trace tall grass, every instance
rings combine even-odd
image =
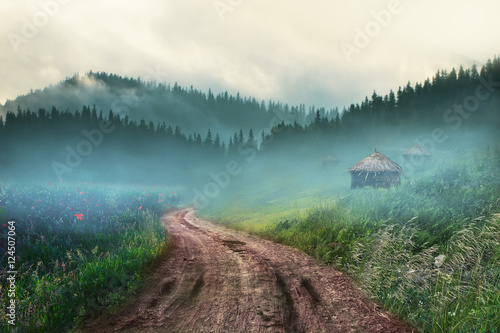
[[[335,264],[355,277],[361,286],[388,309],[408,319],[426,332],[495,332],[499,326],[500,300],[500,225],[500,189],[500,156],[488,156],[477,154],[442,164],[437,168],[414,174],[411,181],[398,188],[357,190],[325,206],[312,208],[306,216],[289,219],[269,225],[262,233],[266,237],[298,248],[324,261]],[[435,265],[435,258],[439,255],[445,255],[444,265]]]
[[[164,251],[166,243],[166,233],[160,218],[163,211],[178,204],[180,199],[177,194],[164,188],[150,187],[105,186],[80,184],[61,186],[48,185],[40,186],[25,186],[10,184],[1,184],[0,215],[3,236],[7,228],[2,226],[9,221],[16,222],[16,301],[16,327],[2,325],[1,332],[65,332],[81,321],[91,319],[105,308],[119,303],[136,289],[146,269]],[[6,273],[4,269],[0,275],[1,283],[0,297],[5,305],[9,299],[6,292]],[[2,264],[6,262],[6,243],[1,241],[0,257]],[[0,316],[3,323],[7,323],[6,310],[3,306],[0,310]]]
[[[348,271],[355,276],[362,287],[373,295],[388,308],[398,314],[410,319],[425,331],[434,332],[494,332],[498,326],[500,307],[500,215],[495,215],[479,225],[470,224],[454,234],[443,249],[439,250],[435,245],[413,254],[416,246],[413,238],[419,230],[408,226],[397,230],[392,226],[386,227],[374,234],[369,242],[356,242],[352,248]],[[434,266],[434,258],[439,254],[445,255],[444,264],[439,268]]]

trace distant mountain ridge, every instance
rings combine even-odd
[[[180,126],[185,133],[197,132],[204,133],[209,129],[225,136],[231,135],[240,128],[244,130],[269,128],[277,124],[276,119],[290,123],[297,122],[304,125],[314,118],[314,109],[306,110],[304,105],[293,107],[277,102],[258,101],[254,98],[242,98],[238,93],[235,97],[226,92],[214,95],[210,90],[206,93],[196,90],[191,85],[190,89],[179,87],[176,82],[173,86],[151,82],[145,82],[140,79],[123,77],[113,74],[89,72],[83,75],[77,74],[57,84],[22,95],[13,100],[8,100],[0,109],[0,113],[5,115],[7,111],[16,111],[19,107],[24,110],[29,109],[36,111],[41,108],[49,110],[54,106],[60,110],[81,111],[83,105],[93,106],[107,114],[110,110],[123,117],[128,116],[131,121],[140,121],[144,118],[147,122],[164,123],[173,127]],[[321,109],[321,113],[332,118],[336,116],[336,110]]]

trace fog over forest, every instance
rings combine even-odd
[[[500,117],[499,108],[500,59],[495,58],[482,67],[438,70],[435,76],[422,83],[395,88],[383,96],[375,92],[364,100],[342,109],[327,110],[313,106],[290,106],[283,102],[260,102],[250,97],[233,96],[226,93],[201,92],[192,88],[159,85],[102,73],[90,73],[85,76],[75,76],[54,86],[22,96],[4,106],[0,136],[5,144],[1,153],[2,176],[18,181],[41,182],[93,181],[100,182],[159,183],[185,186],[188,197],[204,191],[206,185],[215,192],[228,192],[238,184],[242,190],[256,181],[272,182],[285,176],[288,183],[307,188],[319,184],[348,189],[349,179],[347,169],[376,149],[402,165],[411,173],[413,166],[404,164],[402,153],[417,143],[424,146],[438,158],[451,158],[456,152],[478,149],[485,151],[498,149]],[[330,155],[337,156],[338,162],[334,167],[326,168],[322,159]],[[217,175],[222,178],[216,189],[212,186]],[[226,182],[228,165],[234,174]]]

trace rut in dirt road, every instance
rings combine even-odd
[[[104,316],[82,330],[86,332],[312,332],[414,332],[410,326],[393,318],[367,299],[341,272],[321,264],[302,253],[291,248],[214,225],[209,222],[196,218],[193,209],[168,213],[164,218],[169,235],[170,254],[154,273],[147,288],[133,301],[114,314]]]

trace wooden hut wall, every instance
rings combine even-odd
[[[360,172],[362,173],[355,172],[351,173],[352,180],[351,184],[351,188],[355,188],[359,187],[370,186],[377,188],[381,187],[384,188],[388,188],[392,186],[401,186],[400,174],[396,172],[383,172],[379,173],[373,172]]]

